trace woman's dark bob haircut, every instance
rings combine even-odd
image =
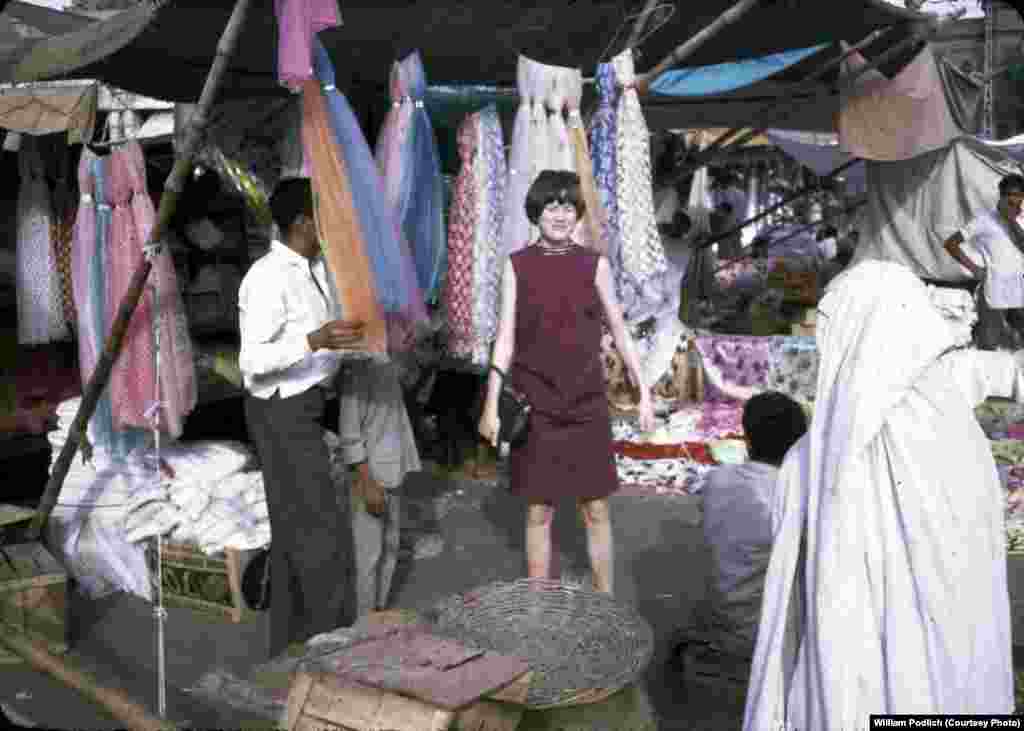
[[[550,202],[569,203],[575,207],[578,218],[582,218],[585,211],[585,204],[582,197],[579,178],[576,173],[567,171],[543,170],[538,176],[531,186],[527,193],[525,204],[527,218],[536,226],[544,209]]]

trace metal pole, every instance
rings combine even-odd
[[[147,257],[138,267],[122,300],[103,352],[89,381],[85,386],[81,405],[70,428],[69,437],[54,464],[50,477],[40,501],[38,511],[28,530],[29,540],[37,539],[56,504],[64,479],[85,432],[85,428],[97,405],[99,398],[106,386],[114,363],[119,353],[131,318],[143,293],[145,284],[153,264]],[[215,99],[229,59],[233,53],[251,0],[237,0],[234,8],[218,44],[216,55],[204,85],[196,114],[192,117],[184,143],[177,155],[174,167],[165,185],[157,214],[157,219],[147,244],[159,241],[163,236],[174,213],[199,142],[200,133]]]

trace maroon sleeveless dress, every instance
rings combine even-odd
[[[533,407],[528,438],[522,446],[510,450],[509,459],[511,491],[532,501],[554,502],[565,498],[590,499],[606,497],[619,488],[612,448],[612,435],[600,349],[603,309],[595,283],[599,254],[578,246],[563,254],[548,254],[535,244],[510,255],[517,282],[514,356],[509,376],[510,384],[524,391]]]

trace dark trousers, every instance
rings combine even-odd
[[[356,618],[354,551],[349,499],[339,499],[338,490],[343,488],[332,481],[328,452],[323,437],[324,391],[318,387],[289,398],[260,399],[247,394],[245,404],[247,426],[261,460],[272,536],[271,563],[270,653],[272,657],[284,651],[290,643],[303,641],[316,634],[351,625]]]

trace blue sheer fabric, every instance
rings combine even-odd
[[[608,247],[608,259],[616,275],[621,269],[618,201],[616,192],[617,168],[617,90],[614,67],[609,63],[598,64],[595,76],[598,105],[592,119],[590,133],[590,145],[595,182],[601,202],[605,210],[605,234]]]
[[[447,267],[447,245],[444,218],[444,187],[441,172],[441,166],[434,129],[424,102],[427,89],[427,80],[419,54],[415,51],[400,62],[400,70],[409,99],[402,103],[412,102],[413,107],[406,139],[401,140],[398,193],[396,213],[404,236],[411,246],[419,284],[427,301],[433,303],[437,302]]]
[[[320,40],[315,38],[313,52],[314,74],[321,85],[329,111],[332,130],[347,167],[352,198],[363,234],[374,277],[380,306],[388,313],[400,312],[408,307],[408,288],[402,284],[402,249],[392,213],[387,209],[378,170],[360,126],[345,96],[336,89],[334,66]]]
[[[826,43],[807,48],[790,50],[761,57],[706,66],[676,69],[664,72],[655,79],[649,88],[652,93],[665,96],[684,97],[696,97],[716,95],[746,87],[770,77],[800,62],[830,45]]]

